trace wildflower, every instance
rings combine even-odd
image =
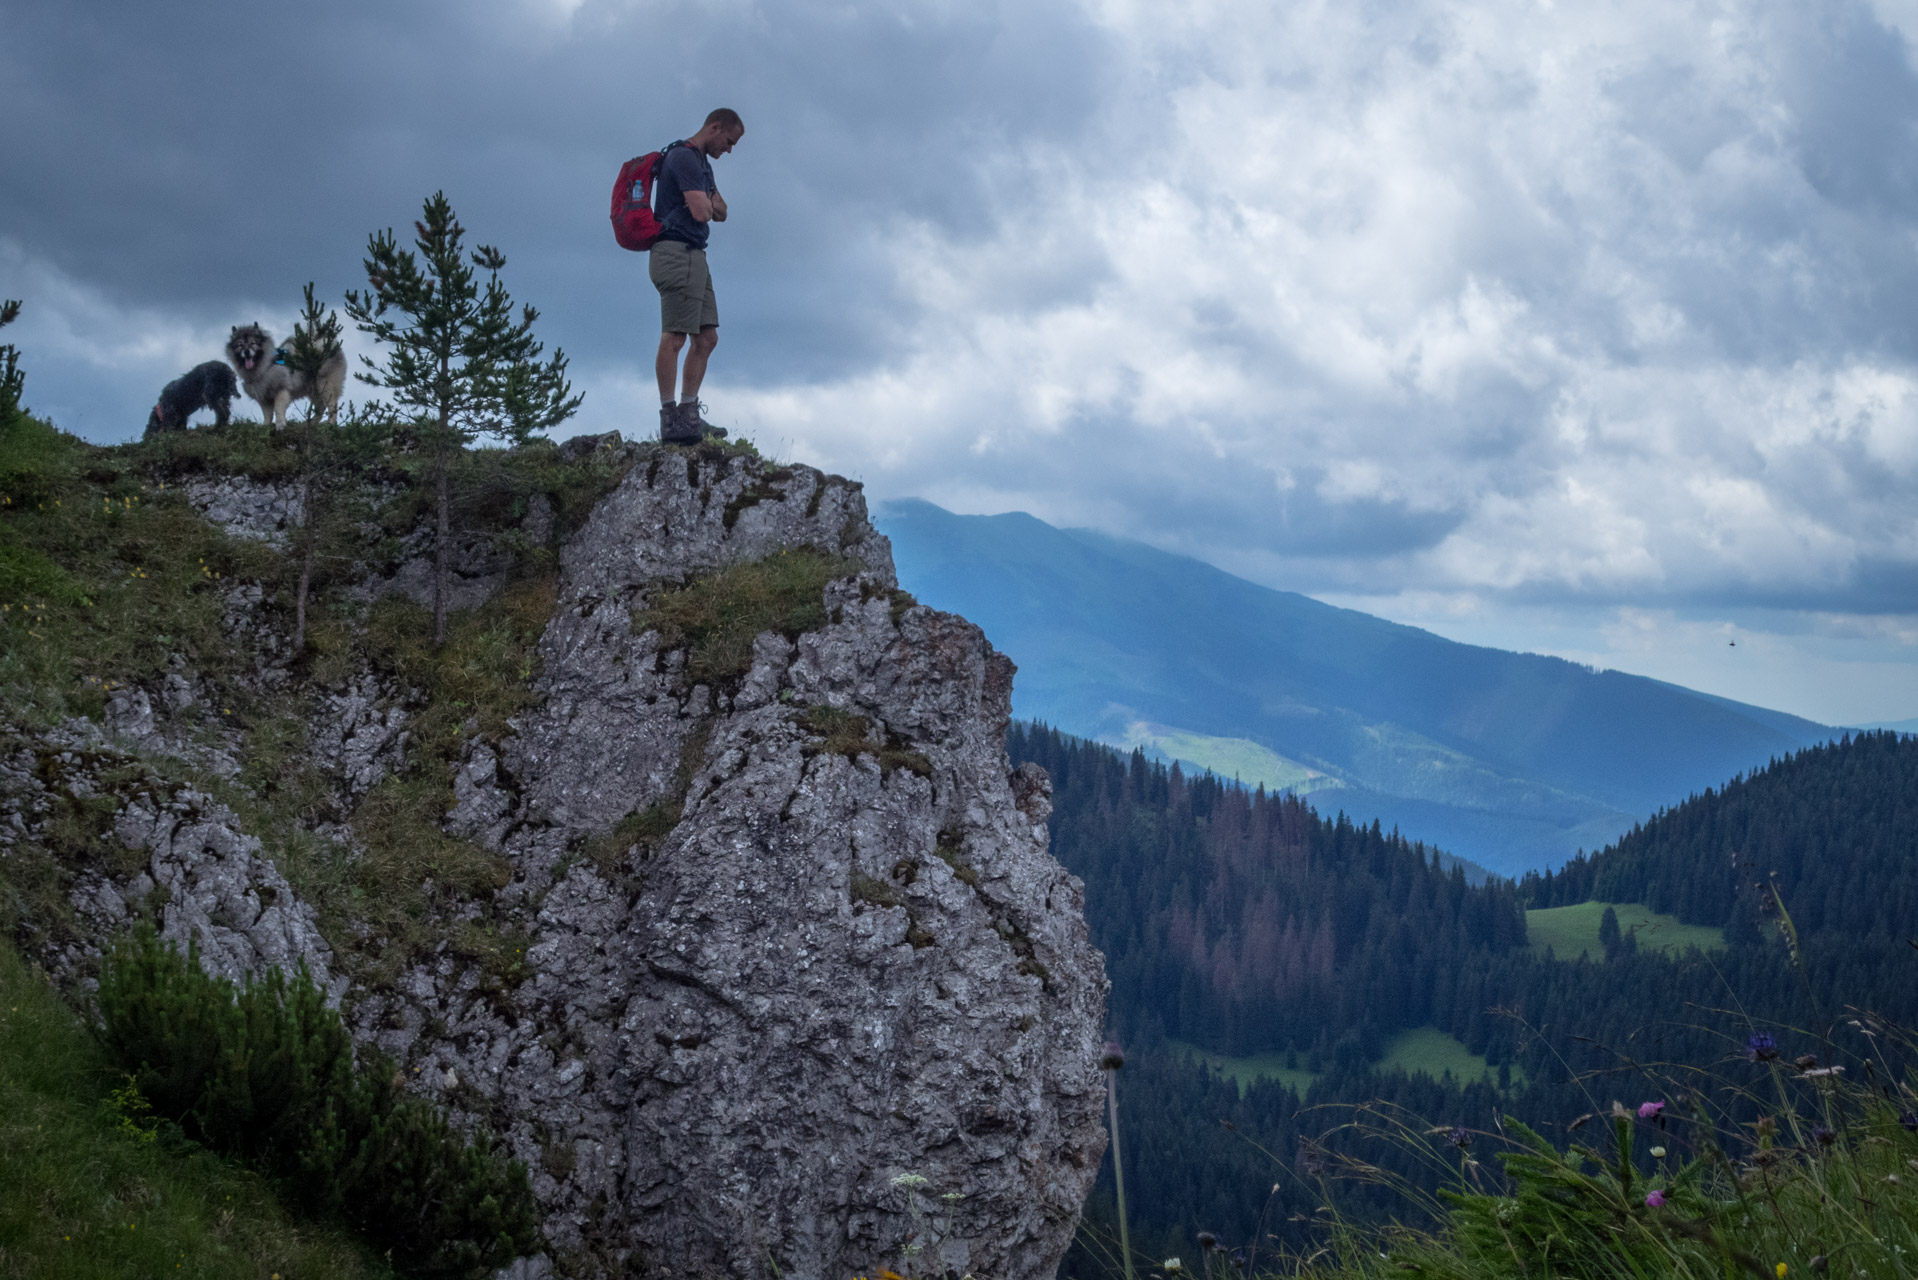
[[[1656,1209],[1664,1206],[1666,1198],[1662,1190],[1653,1189],[1645,1198],[1644,1202],[1647,1207]]]
[[[1115,1071],[1121,1069],[1124,1064],[1124,1052],[1116,1042],[1107,1041],[1100,1062],[1101,1069],[1107,1071]]]
[[[1908,1110],[1899,1116],[1898,1123],[1909,1132],[1918,1132],[1918,1113]]]
[[[1778,1057],[1779,1052],[1775,1039],[1770,1033],[1758,1032],[1747,1037],[1747,1059],[1753,1062],[1769,1061]]]
[[[891,1185],[911,1190],[922,1188],[928,1185],[928,1180],[923,1176],[916,1173],[908,1172],[899,1175],[891,1179]]]
[[[1809,1265],[1811,1270],[1818,1273],[1824,1273],[1828,1268],[1828,1260],[1826,1255],[1821,1254],[1813,1257]]]
[[[1654,1119],[1660,1116],[1665,1106],[1664,1101],[1649,1101],[1640,1104],[1636,1113],[1640,1119]]]
[[[1650,1154],[1656,1159],[1661,1159],[1665,1157],[1667,1153],[1666,1147],[1661,1146],[1655,1146],[1650,1149]]]
[[[1788,1270],[1787,1264],[1783,1262],[1778,1262],[1774,1269],[1777,1280],[1783,1280],[1787,1274]]]
[[[1448,1141],[1454,1146],[1462,1150],[1470,1146],[1472,1141],[1472,1135],[1464,1126],[1453,1127],[1448,1136]]]
[[[1829,1147],[1835,1142],[1835,1135],[1832,1129],[1827,1126],[1821,1125],[1814,1128],[1812,1136],[1819,1145]]]
[[[1213,1232],[1203,1231],[1197,1235],[1197,1241],[1202,1251],[1208,1252],[1217,1247],[1217,1239]]]
[[[1171,1257],[1164,1260],[1162,1264],[1162,1270],[1169,1275],[1174,1275],[1182,1273],[1182,1265],[1180,1257]]]

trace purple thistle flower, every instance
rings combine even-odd
[[[1660,1117],[1666,1105],[1663,1101],[1649,1101],[1640,1104],[1637,1113],[1639,1118],[1648,1120]]]
[[[1644,1202],[1646,1206],[1654,1209],[1662,1207],[1666,1202],[1664,1191],[1655,1189],[1646,1196]]]
[[[1748,1036],[1747,1043],[1748,1059],[1753,1062],[1770,1061],[1779,1057],[1779,1052],[1775,1038],[1769,1033],[1759,1032]]]
[[[1448,1141],[1454,1146],[1462,1150],[1470,1146],[1472,1141],[1472,1135],[1464,1126],[1453,1127],[1448,1136]]]
[[[1816,1142],[1821,1146],[1830,1147],[1835,1141],[1835,1132],[1827,1126],[1820,1125],[1814,1128],[1812,1135]]]
[[[1109,1041],[1105,1044],[1100,1062],[1101,1070],[1114,1071],[1121,1069],[1124,1064],[1124,1054],[1120,1045],[1113,1041]]]
[[[1899,1116],[1898,1123],[1906,1130],[1910,1132],[1918,1132],[1918,1113],[1908,1110]]]

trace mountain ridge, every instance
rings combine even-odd
[[[962,517],[917,498],[884,503],[875,520],[893,543],[903,583],[923,600],[975,619],[1023,669],[1014,715],[1119,744],[1135,723],[1156,724],[1211,738],[1244,739],[1342,783],[1335,797],[1316,787],[1298,788],[1359,819],[1397,826],[1505,874],[1541,868],[1613,839],[1662,806],[1836,732],[1813,722],[1628,673],[1588,668],[1561,658],[1462,644],[1413,627],[1247,581],[1203,562],[1095,531],[1058,529],[1025,513]]]

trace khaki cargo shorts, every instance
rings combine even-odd
[[[716,300],[705,251],[693,248],[681,241],[661,240],[654,244],[649,253],[649,276],[661,295],[661,332],[696,334],[703,328],[717,326],[719,322]]]

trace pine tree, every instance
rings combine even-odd
[[[97,994],[100,1042],[152,1109],[213,1149],[238,1155],[283,1183],[288,1201],[312,1216],[345,1218],[410,1275],[453,1279],[496,1269],[541,1247],[537,1209],[523,1165],[494,1152],[485,1134],[469,1140],[426,1100],[401,1092],[394,1063],[373,1052],[356,1067],[352,1038],[303,964],[290,977],[275,967],[238,985],[205,974],[192,947],[184,956],[143,923],[119,941],[104,961]]]
[[[400,406],[415,411],[414,433],[433,483],[436,518],[434,581],[434,642],[445,641],[451,546],[451,471],[462,449],[483,435],[501,435],[517,445],[534,432],[555,426],[576,412],[583,398],[571,394],[564,353],[556,348],[550,361],[539,362],[543,347],[531,334],[538,312],[529,305],[516,310],[498,275],[507,260],[497,248],[483,244],[469,255],[463,249],[465,232],[443,192],[426,199],[412,250],[400,249],[391,229],[371,235],[364,264],[370,289],[346,294],[346,310],[359,328],[392,349],[383,366],[366,357],[362,381],[391,390]],[[475,270],[487,273],[483,288]]]
[[[301,458],[302,500],[301,566],[296,601],[296,620],[293,648],[296,655],[304,649],[307,607],[312,577],[320,510],[323,505],[329,448],[318,426],[318,397],[308,400],[308,411],[299,426],[297,447]],[[312,281],[305,285],[302,317],[285,349],[287,362],[292,371],[317,379],[324,364],[341,352],[342,327],[337,315],[317,302]]]
[[[19,369],[17,349],[11,344],[0,345],[0,426],[9,422],[17,409],[24,382],[24,375]],[[12,323],[20,313],[21,303],[17,300],[0,301],[0,329]]]
[[[1616,911],[1611,905],[1607,905],[1602,914],[1598,930],[1598,939],[1606,957],[1609,961],[1617,954],[1621,945],[1621,931]]]

